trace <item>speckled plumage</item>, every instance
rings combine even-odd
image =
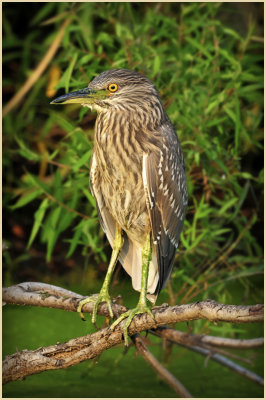
[[[184,162],[181,148],[172,124],[164,110],[157,91],[151,82],[144,76],[132,71],[123,69],[106,71],[99,75],[89,84],[89,88],[95,90],[106,89],[110,83],[115,83],[119,89],[102,100],[98,100],[90,107],[95,109],[98,113],[95,129],[95,139],[91,165],[90,177],[92,190],[96,199],[101,223],[112,246],[115,234],[115,224],[118,223],[125,233],[125,242],[120,254],[119,258],[124,268],[131,276],[134,289],[140,290],[141,264],[141,250],[147,233],[151,231],[153,240],[152,251],[152,260],[149,267],[148,290],[150,300],[154,301],[160,291],[166,284],[171,272],[180,234],[183,226],[187,201],[187,191]]]

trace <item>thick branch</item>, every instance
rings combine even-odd
[[[120,329],[116,329],[116,331],[111,333],[109,327],[92,334],[73,339],[67,342],[46,347],[42,347],[32,351],[24,350],[6,357],[3,362],[3,375],[2,379],[4,384],[10,381],[20,380],[29,375],[40,373],[47,370],[52,370],[66,368],[70,366],[76,365],[83,361],[94,358],[105,350],[110,348],[122,342],[122,333]]]
[[[205,301],[171,307],[167,305],[152,308],[155,317],[157,326],[179,322],[201,319],[206,319],[215,322],[219,321],[237,323],[262,322],[264,314],[264,308],[263,304],[242,306],[220,304],[212,300]],[[70,311],[76,311],[79,301],[84,298],[78,294],[52,285],[26,282],[18,285],[3,289],[3,301],[7,303],[28,305],[32,305],[42,307],[58,308]],[[153,319],[146,314],[133,318],[133,322],[138,320],[144,323],[146,329],[151,329],[154,325]],[[125,307],[113,304],[112,308],[116,317],[126,310]],[[108,316],[108,310],[106,304],[103,304],[99,307],[98,314]],[[92,312],[92,303],[86,303],[83,309],[84,312]]]
[[[79,303],[84,297],[84,296],[57,286],[36,282],[25,282],[20,284],[8,287],[9,288],[3,288],[2,297],[2,301],[5,303],[43,307],[59,309],[76,312]],[[115,317],[118,317],[121,313],[127,311],[126,307],[114,304],[112,306]],[[104,302],[98,306],[98,315],[109,316],[108,308]],[[83,312],[92,313],[93,309],[93,303],[86,303],[83,308]]]

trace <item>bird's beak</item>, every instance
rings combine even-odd
[[[89,88],[85,88],[83,89],[65,94],[53,100],[50,104],[67,104],[71,103],[86,104],[91,104],[98,100],[102,99],[106,97],[106,92],[103,90],[95,91]]]

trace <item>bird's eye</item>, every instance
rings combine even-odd
[[[110,83],[112,84],[109,84],[108,89],[110,92],[116,92],[118,88],[118,85],[114,83]]]

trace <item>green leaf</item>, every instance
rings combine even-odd
[[[87,54],[85,55],[79,59],[79,65],[83,66],[84,65],[89,63],[93,58],[93,54]]]
[[[226,173],[225,174],[229,176],[229,172],[227,167],[223,162],[223,161],[218,158],[217,159],[216,157],[215,162],[221,169],[222,170]]]
[[[211,236],[220,236],[224,234],[225,233],[227,233],[233,231],[229,228],[221,228],[223,229],[219,229],[215,231],[213,231],[211,232]]]
[[[65,87],[65,92],[68,93],[69,91],[69,84],[73,70],[75,64],[77,60],[78,54],[79,53],[74,53],[73,57],[70,62],[67,68],[63,74],[61,78],[57,84],[56,87],[57,88]]]
[[[67,120],[65,116],[63,117],[60,113],[52,112],[51,110],[51,115],[54,122],[58,124],[61,128],[65,130],[67,133],[72,132],[74,131],[76,127],[75,127],[74,123],[71,122]]]
[[[61,175],[59,168],[58,170],[57,168],[54,179],[55,195],[56,199],[60,202],[62,202],[63,196],[63,191]]]
[[[192,241],[192,245],[190,249],[196,248],[198,245],[203,239],[207,232],[205,231],[203,232],[195,238],[196,239]]]
[[[193,37],[186,36],[185,40],[191,44],[191,45],[197,49],[203,54],[207,57],[207,59],[212,61],[212,57],[209,52],[208,52],[206,47],[204,46],[198,41],[192,38]]]
[[[82,190],[82,191],[89,201],[93,207],[94,208],[96,208],[96,202],[93,196],[92,195],[87,189],[83,187]]]
[[[62,207],[61,206],[57,206],[59,207],[54,208],[51,213],[51,219],[50,217],[51,227],[52,229],[56,229],[59,218],[62,211]]]
[[[49,220],[49,224],[50,225],[46,226],[47,232],[47,252],[46,257],[47,261],[51,261],[52,252],[56,243],[57,240],[60,233],[59,229],[57,228],[57,224],[62,210],[61,206],[57,207],[51,211]]]
[[[236,31],[230,28],[224,26],[223,29],[224,33],[226,33],[226,34],[231,36],[235,39],[237,39],[237,40],[242,42],[243,39],[242,38]]]
[[[15,134],[15,139],[19,146],[20,147],[19,152],[22,156],[31,161],[36,161],[40,159],[40,156],[36,153],[30,149],[26,146],[25,142],[16,135]]]
[[[37,191],[35,187],[35,189],[31,189],[25,192],[24,193],[14,205],[10,206],[10,209],[14,210],[15,209],[22,207],[31,202],[43,193],[44,192],[40,189],[37,189]]]
[[[34,222],[29,240],[27,245],[27,249],[30,247],[34,240],[41,226],[43,218],[47,209],[49,205],[49,201],[48,199],[44,199],[40,205],[38,209],[35,213],[34,216],[35,221]]]
[[[240,107],[239,100],[236,94],[235,97],[235,113],[236,117],[235,124],[235,152],[239,151],[238,150],[239,140],[240,127],[241,125],[240,116]]]
[[[74,53],[73,57],[65,73],[66,75],[65,86],[65,90],[67,94],[69,91],[69,83],[73,70],[75,64],[78,56],[78,53]]]
[[[85,224],[85,220],[82,220],[75,228],[75,232],[73,237],[70,242],[70,246],[68,252],[66,256],[68,258],[72,255],[76,248],[79,243],[79,240],[82,234],[84,225]]]
[[[185,235],[184,236],[183,232],[181,232],[180,239],[180,240],[182,244],[186,249],[187,251],[190,247],[190,245],[188,240],[186,240]]]
[[[59,223],[58,226],[58,230],[61,234],[61,232],[66,230],[71,224],[73,220],[77,217],[75,213],[72,212],[65,209],[62,209],[62,210]]]
[[[92,150],[91,149],[85,153],[79,160],[80,161],[77,161],[73,168],[73,171],[76,172],[78,171],[80,167],[81,167],[86,163],[87,163],[90,158]]]
[[[186,275],[182,275],[181,277],[183,281],[189,284],[190,285],[194,285],[195,283],[195,281],[191,278]]]
[[[159,55],[157,53],[154,59],[153,66],[153,76],[155,76],[158,72],[160,70],[161,64],[161,59]]]
[[[52,3],[42,3],[45,5],[36,13],[31,22],[31,26],[35,25],[39,23],[48,15],[52,12],[56,5],[57,4],[50,2]]]
[[[223,108],[226,113],[231,119],[235,124],[236,121],[236,115],[234,111],[230,108],[229,107],[226,103],[223,107]]]
[[[249,92],[254,92],[258,90],[263,90],[264,86],[263,82],[260,82],[262,83],[247,85],[248,86],[244,86],[239,90],[239,94],[243,95],[244,94],[251,93]]]
[[[226,213],[225,212],[235,204],[236,204],[239,199],[236,197],[233,198],[226,202],[222,208],[218,211],[218,215],[222,215]]]
[[[41,189],[43,190],[41,191],[46,193],[49,192],[49,186],[47,185],[36,176],[29,173],[26,174],[25,181],[29,184],[33,184],[31,185],[36,186]]]

